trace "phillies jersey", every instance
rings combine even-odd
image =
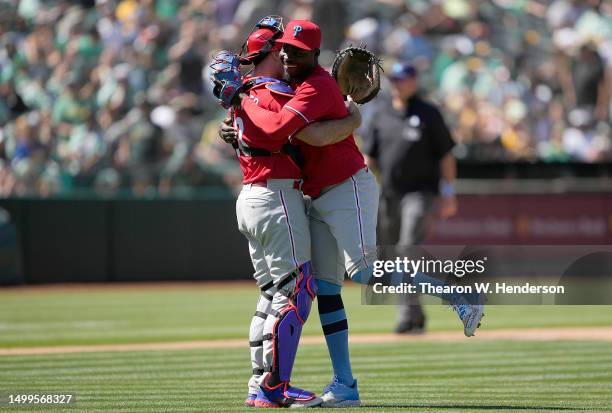
[[[281,111],[270,112],[250,99],[244,99],[241,107],[253,123],[262,130],[270,140],[280,140],[294,134],[311,122],[342,118],[348,115],[341,92],[334,78],[321,67],[317,66],[304,82],[298,85],[293,98],[284,104]],[[365,167],[364,159],[355,142],[352,134],[345,139],[337,143],[321,147],[311,146],[294,138],[299,144],[305,163],[302,173],[304,180],[302,188],[303,192],[314,197],[318,196],[322,188],[340,183],[353,175],[359,170]]]
[[[248,116],[245,116],[244,109],[238,108],[233,112],[233,125],[238,132],[238,145],[237,152],[243,175],[243,184],[264,181],[268,179],[300,179],[302,175],[300,169],[288,155],[280,153],[281,149],[288,141],[288,136],[283,137],[270,137],[254,124]],[[249,91],[250,100],[253,104],[274,112],[280,111],[285,103],[293,96],[274,89],[283,89],[281,88],[267,88],[272,82],[262,82],[254,85]],[[244,82],[256,79],[254,78],[246,78]]]

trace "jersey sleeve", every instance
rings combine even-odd
[[[295,96],[291,100],[285,104],[285,108],[289,109],[301,117],[305,122],[309,123],[325,119],[330,118],[330,114],[334,100],[330,98],[329,93],[335,89],[327,85],[325,81],[306,81],[298,89]]]
[[[251,98],[242,100],[242,108],[249,120],[265,134],[266,134],[271,141],[285,141],[290,136],[306,125],[308,123],[298,115],[284,107],[279,112],[275,112],[259,107]]]
[[[285,104],[280,112],[274,112],[261,108],[252,99],[243,99],[242,104],[242,108],[252,122],[266,134],[271,140],[278,141],[284,140],[293,135],[306,125],[321,118],[328,112],[330,104],[329,99],[322,98],[323,93],[318,93],[315,87],[310,84],[304,84],[299,89],[294,97]]]
[[[290,99],[277,95],[273,94],[269,92],[269,98],[266,105],[264,105],[264,108],[273,112],[277,113],[281,111],[284,104]]]
[[[260,87],[250,93],[248,98],[243,99],[242,107],[237,109],[237,114],[242,125],[241,127],[244,132],[242,138],[247,145],[260,148],[266,149],[273,152],[278,151],[287,141],[288,136],[281,133],[274,135],[269,134],[253,120],[257,120],[257,114],[261,111],[266,114],[266,119],[271,114],[275,114],[282,110],[283,106],[290,99],[287,97],[273,94],[267,89]],[[250,107],[249,113],[245,109],[245,107]]]

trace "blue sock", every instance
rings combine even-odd
[[[354,383],[350,360],[348,342],[348,325],[342,299],[340,293],[342,287],[322,280],[316,280],[317,286],[317,298],[319,314],[335,376],[343,383],[350,386]]]
[[[419,272],[418,271],[413,279],[413,285],[416,285],[419,292],[421,291],[420,284],[429,284],[434,287],[443,287],[449,285],[446,282]],[[437,293],[433,292],[427,294],[441,298],[450,302],[454,299],[454,294],[448,293]]]
[[[476,304],[481,302],[480,294],[474,292],[461,294],[456,292],[451,293],[445,292],[438,293],[438,292],[433,291],[431,292],[426,292],[425,294],[440,298],[452,304],[455,303],[458,298],[462,296],[471,304]],[[449,286],[450,284],[434,277],[418,272],[417,272],[412,280],[413,285],[417,285],[417,291],[421,291],[420,284],[429,284],[434,287],[440,287]]]

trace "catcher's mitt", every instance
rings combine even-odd
[[[234,103],[236,96],[242,91],[243,87],[238,56],[229,51],[221,51],[214,56],[210,66],[210,79],[213,83],[213,94],[220,102],[223,107],[228,108]]]
[[[332,74],[338,84],[343,95],[349,95],[353,101],[360,104],[365,103],[373,99],[378,93],[380,89],[380,71],[382,68],[380,64],[381,60],[374,54],[363,47],[350,46],[337,53],[333,63]]]

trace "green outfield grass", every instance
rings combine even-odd
[[[89,290],[48,291],[0,290],[0,348],[35,346],[182,341],[208,339],[241,338],[246,336],[258,294],[254,286],[242,283],[222,285],[188,284],[184,287],[152,288],[117,287],[110,289],[97,289],[93,287]],[[612,326],[612,307],[588,306],[488,306],[483,329],[493,329],[525,327],[529,328],[573,326]],[[343,293],[352,333],[374,333],[391,331],[395,318],[395,308],[391,306],[365,306],[360,304],[360,288],[349,285]],[[427,307],[429,331],[457,330],[460,322],[447,306],[433,305]],[[321,335],[315,304],[311,320],[306,324],[305,335]]]
[[[360,382],[361,394],[365,408],[347,411],[432,412],[512,411],[529,412],[575,411],[584,412],[607,412],[612,404],[612,354],[609,343],[572,343],[470,342],[458,343],[417,343],[370,345],[355,345],[352,349],[355,373]],[[250,410],[241,406],[249,374],[247,350],[203,350],[106,353],[0,357],[0,389],[13,392],[75,392],[77,403],[72,409],[44,409],[44,411],[167,412],[229,412]],[[300,350],[294,376],[296,384],[320,391],[330,376],[328,357],[323,346],[309,345]],[[42,410],[19,407],[5,411],[24,412]]]
[[[365,412],[480,412],[484,411],[551,412],[612,412],[612,342],[531,342],[479,341],[475,338],[449,342],[412,342],[352,345],[351,350],[355,373],[359,381],[364,408],[347,410]],[[197,284],[171,288],[123,287],[83,290],[0,290],[0,348],[42,346],[183,341],[209,339],[245,338],[258,291],[246,284],[210,285]],[[0,356],[0,393],[76,392],[77,402],[74,406],[55,409],[0,406],[0,411],[29,412],[75,411],[82,412],[221,412],[248,411],[242,404],[250,372],[249,349],[243,349],[110,352],[16,356]],[[516,306],[488,306],[483,329],[567,327],[576,326],[612,326],[612,307]],[[395,308],[388,306],[361,306],[359,288],[348,287],[344,293],[351,333],[388,333],[394,325]],[[295,384],[320,392],[331,376],[330,364],[324,344],[313,344],[300,347],[294,376]],[[444,306],[428,306],[429,330],[461,330],[455,314]],[[304,332],[308,335],[321,335],[315,306]]]

